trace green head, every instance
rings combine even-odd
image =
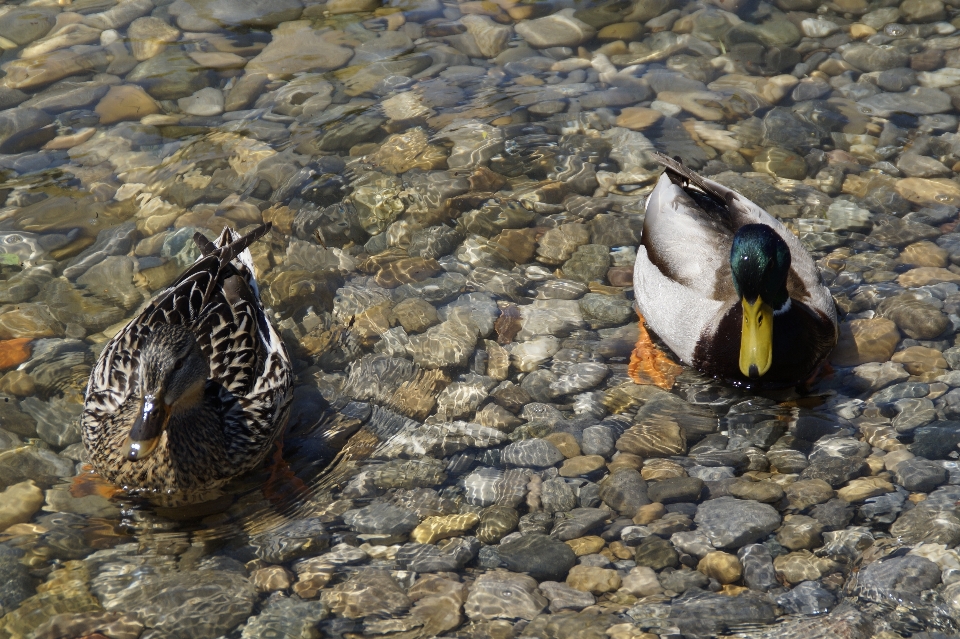
[[[743,322],[740,353],[740,370],[747,377],[758,378],[768,371],[772,363],[773,321],[775,313],[786,309],[790,298],[785,286],[791,263],[790,251],[784,240],[771,227],[760,224],[751,224],[740,227],[733,239],[730,258],[735,288],[743,306]]]

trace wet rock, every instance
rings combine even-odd
[[[406,544],[397,552],[396,559],[398,564],[405,569],[421,573],[438,572],[455,572],[462,569],[466,564],[476,557],[480,547],[480,543],[476,538],[468,537],[449,540],[436,545],[428,544]]]
[[[205,31],[223,27],[243,26],[260,27],[268,27],[296,19],[300,16],[303,6],[298,0],[282,0],[278,2],[267,2],[263,0],[242,0],[236,3],[219,0],[177,0],[170,8],[170,13],[178,17],[178,24],[185,29]]]
[[[580,300],[579,305],[584,320],[594,329],[607,328],[617,326],[621,326],[635,317],[635,313],[629,300],[618,296],[593,293],[588,293]]]
[[[290,560],[313,555],[327,548],[329,544],[329,534],[319,519],[304,519],[283,524],[273,531],[263,533],[251,539],[251,544],[256,550],[257,556],[267,562],[279,564]]]
[[[896,466],[896,482],[911,492],[918,492],[929,493],[947,481],[947,472],[943,465],[919,457],[905,460]]]
[[[322,72],[336,69],[346,64],[353,55],[352,50],[339,44],[333,32],[325,32],[314,30],[309,21],[291,21],[283,24],[272,32],[273,37],[270,43],[246,65],[246,73],[262,73],[272,76],[288,75],[307,70]],[[298,0],[288,0],[298,4]]]
[[[858,579],[858,587],[863,591],[868,592],[872,589],[889,592],[899,592],[907,594],[919,595],[923,591],[933,588],[940,583],[940,571],[936,564],[925,558],[913,555],[903,557],[891,558],[881,561],[877,561],[862,569]]]
[[[931,460],[944,459],[955,450],[960,440],[960,423],[949,421],[940,421],[933,424],[919,428],[913,431],[913,442],[909,447],[910,452],[917,456]]]
[[[942,113],[950,110],[951,106],[949,95],[937,89],[921,87],[914,87],[907,91],[900,93],[881,93],[864,99],[859,102],[862,109],[871,114],[881,117],[886,117],[895,112],[903,112],[918,115]]]
[[[549,467],[561,462],[564,458],[561,452],[551,443],[542,439],[529,439],[510,444],[503,449],[501,459],[504,464],[521,467]]]
[[[657,536],[651,536],[643,539],[636,549],[635,560],[638,566],[644,566],[658,571],[668,567],[677,567],[679,564],[679,555],[670,542]]]
[[[800,583],[790,591],[777,598],[777,604],[783,608],[785,612],[793,614],[814,615],[826,613],[836,604],[836,599],[833,594],[821,587],[817,581],[805,581]]]
[[[831,356],[831,362],[840,366],[855,366],[870,362],[886,362],[892,356],[900,337],[896,324],[890,319],[860,319],[842,323],[840,331],[840,338],[837,346]]]
[[[564,583],[560,583],[553,581],[544,581],[539,584],[539,588],[550,602],[549,607],[550,611],[555,613],[564,610],[581,610],[596,603],[596,597],[589,592],[582,591],[571,587]]]
[[[570,569],[566,582],[568,586],[577,590],[591,593],[595,595],[616,591],[621,586],[621,579],[616,570],[584,565],[578,565]]]
[[[779,585],[771,554],[767,546],[760,544],[751,544],[743,547],[738,551],[738,556],[743,566],[743,576],[744,582],[750,589],[761,591],[767,591]]]
[[[593,38],[596,32],[595,28],[574,17],[574,9],[563,9],[549,16],[521,22],[516,25],[516,31],[527,43],[536,48],[545,48],[561,46],[578,46]]]
[[[304,637],[315,631],[315,626],[329,615],[326,608],[321,602],[307,601],[299,601],[294,598],[278,597],[269,599],[259,614],[247,621],[241,634],[242,639],[253,639],[257,637],[270,636]]]
[[[13,108],[0,113],[0,153],[7,154],[14,154],[42,146],[56,135],[56,131],[48,125],[53,122],[53,118],[42,110],[23,107]]]
[[[107,612],[135,610],[144,624],[171,637],[202,637],[213,639],[235,627],[251,615],[257,591],[247,578],[235,572],[209,570],[174,573],[164,575],[148,574],[136,579],[103,604]],[[211,608],[209,601],[217,601],[217,607]]]
[[[600,485],[600,497],[609,507],[627,517],[633,517],[639,508],[651,502],[647,495],[648,487],[647,483],[635,469],[621,469],[610,474]]]
[[[576,555],[568,545],[544,534],[528,533],[520,537],[501,543],[496,549],[504,567],[514,572],[528,574],[537,580],[564,580],[568,572],[576,563]]]
[[[722,497],[704,502],[698,509],[694,520],[699,528],[704,530],[716,548],[739,548],[762,538],[781,524],[780,517],[774,508],[768,505],[736,499],[732,497]]]
[[[739,581],[743,573],[743,567],[736,556],[724,552],[716,551],[709,553],[701,559],[697,566],[697,570],[712,579],[716,579],[721,584],[730,584]]]
[[[411,532],[419,523],[419,518],[409,510],[388,503],[376,503],[358,510],[347,511],[343,516],[345,522],[354,532],[391,535],[401,535]]]
[[[402,612],[410,607],[411,601],[404,591],[388,572],[380,570],[363,570],[355,573],[345,581],[321,592],[321,600],[329,609],[331,613],[352,619],[370,616],[391,616]]]

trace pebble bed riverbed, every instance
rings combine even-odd
[[[960,201],[960,0],[609,0],[604,2],[500,0],[33,0],[0,5],[0,637],[145,639],[290,637],[644,639],[713,636],[879,639],[952,637],[960,630],[960,232],[955,232]],[[177,509],[104,493],[90,479],[77,425],[86,378],[104,342],[199,255],[191,236],[251,227],[272,221],[273,231],[252,248],[263,297],[294,359],[297,392],[283,451],[295,477],[272,481],[265,470],[237,480],[212,503]],[[638,333],[630,280],[647,197],[659,172],[653,148],[748,196],[785,222],[811,251],[841,310],[841,338],[828,371],[810,389],[758,396],[684,370],[671,390],[631,383],[626,368]]]

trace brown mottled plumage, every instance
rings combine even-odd
[[[194,239],[204,254],[170,286],[162,291],[105,346],[89,379],[82,418],[82,437],[96,471],[128,491],[184,496],[207,492],[261,463],[286,422],[292,393],[291,365],[283,343],[264,312],[247,247],[270,230],[267,224],[242,237],[227,227],[215,243],[197,233]],[[137,458],[138,440],[146,440],[145,429],[156,436]],[[144,418],[153,405],[167,410],[152,422]],[[153,398],[154,385],[166,392]],[[168,415],[163,429],[157,425]]]

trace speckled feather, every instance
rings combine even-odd
[[[287,350],[265,314],[260,300],[248,246],[270,230],[266,225],[242,237],[227,227],[214,244],[199,234],[195,239],[204,254],[175,282],[160,293],[106,345],[89,378],[82,420],[83,441],[98,472],[124,488],[148,492],[187,493],[212,489],[259,464],[285,424],[292,392],[292,374]],[[136,415],[140,397],[139,385],[140,347],[148,326],[164,323],[186,326],[192,331],[211,368],[203,400],[197,408],[172,419],[155,453],[143,461],[131,462],[122,456],[122,444]]]

